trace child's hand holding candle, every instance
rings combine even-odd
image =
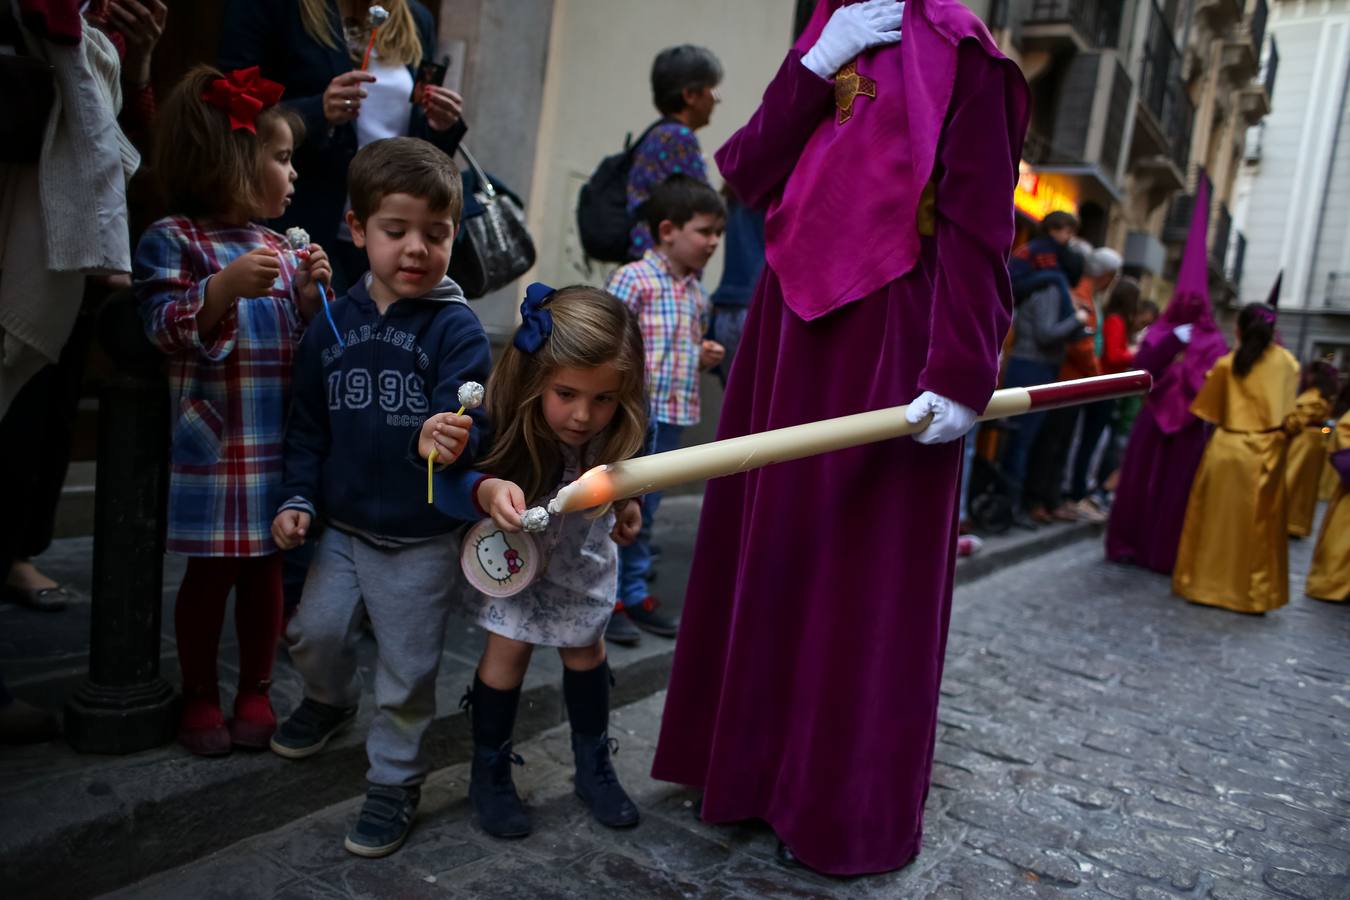
[[[495,478],[488,478],[479,483],[477,488],[476,499],[479,506],[486,511],[493,520],[502,530],[512,533],[521,531],[524,527],[523,516],[526,512],[525,498],[522,489],[513,482]]]

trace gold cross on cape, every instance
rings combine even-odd
[[[838,124],[842,125],[852,118],[855,98],[860,95],[876,99],[876,82],[871,78],[858,74],[855,59],[839,70],[835,77],[835,98],[838,111]]]

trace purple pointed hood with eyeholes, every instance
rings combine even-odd
[[[1174,339],[1173,332],[1178,325],[1189,324],[1193,326],[1191,340],[1157,380],[1147,402],[1160,429],[1167,434],[1175,434],[1195,420],[1189,409],[1214,364],[1229,348],[1214,318],[1208,291],[1207,223],[1210,200],[1209,180],[1202,171],[1199,176],[1191,223],[1174,292],[1159,320],[1151,327],[1144,339],[1145,346],[1150,347]]]

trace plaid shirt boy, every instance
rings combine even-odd
[[[657,250],[647,250],[641,260],[622,266],[611,275],[607,289],[624,303],[637,317],[644,340],[648,391],[651,415],[658,422],[680,426],[695,425],[700,420],[699,359],[702,338],[708,328],[709,301],[696,273],[680,278],[674,276],[665,257]]]
[[[193,556],[234,557],[262,556],[277,552],[269,529],[281,498],[283,440],[294,355],[304,325],[293,297],[294,261],[282,236],[255,223],[242,227],[204,225],[180,216],[154,222],[138,243],[134,264],[135,290],[147,336],[168,356],[172,428],[167,550]],[[263,245],[279,251],[282,275],[264,296],[238,299],[206,339],[199,335],[196,317],[203,304],[207,281],[235,259]]]

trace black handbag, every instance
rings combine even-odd
[[[470,166],[462,174],[464,202],[460,228],[455,240],[448,273],[460,286],[468,298],[476,299],[508,284],[525,273],[534,265],[536,254],[534,243],[526,227],[522,204],[514,193],[484,172],[470,152],[461,144],[458,149]]]
[[[38,162],[49,119],[56,95],[55,69],[46,61],[23,53],[21,37],[10,19],[0,22],[0,40],[19,48],[19,55],[0,54],[0,163],[29,164]]]

